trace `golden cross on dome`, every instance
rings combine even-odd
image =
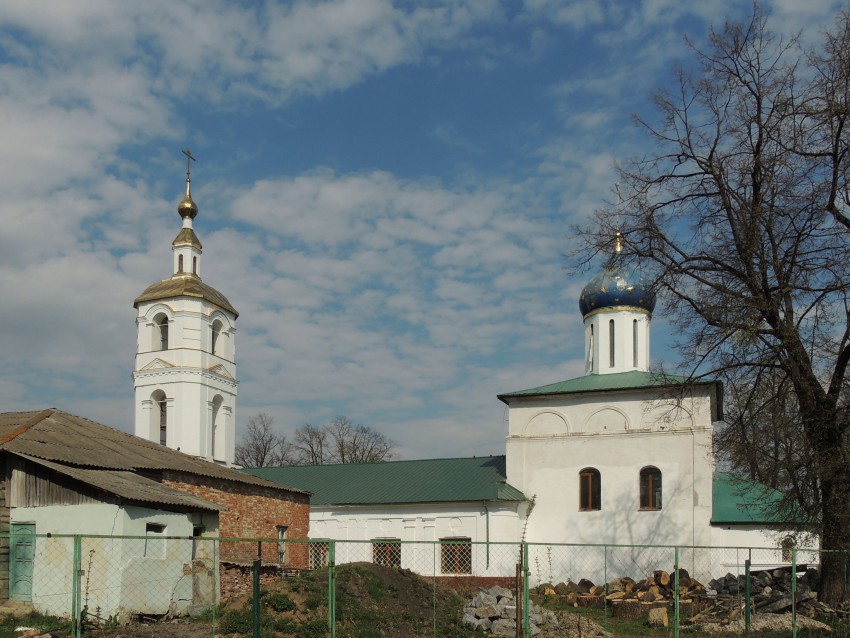
[[[191,150],[188,149],[180,151],[187,157],[187,181],[190,181],[190,161],[196,161],[196,158],[192,155]]]

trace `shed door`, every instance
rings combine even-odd
[[[10,551],[10,598],[18,600],[32,600],[32,595],[33,564],[35,552],[35,524],[11,524]]]

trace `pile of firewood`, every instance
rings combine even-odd
[[[546,596],[559,596],[567,605],[594,607],[611,606],[614,614],[619,617],[640,617],[646,614],[648,610],[657,607],[666,607],[674,598],[674,589],[676,585],[675,573],[657,570],[651,576],[637,581],[628,577],[616,578],[603,585],[597,585],[586,579],[582,579],[577,583],[569,581],[555,585],[547,583],[541,584],[537,589],[538,594]],[[686,569],[678,569],[678,587],[680,603],[683,613],[690,615],[695,602],[705,599],[706,589],[703,584],[691,578]]]

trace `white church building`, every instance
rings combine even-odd
[[[774,521],[776,493],[716,471],[712,447],[713,428],[722,418],[722,385],[713,381],[693,381],[650,371],[650,326],[656,298],[623,256],[618,241],[608,265],[584,287],[579,303],[584,322],[585,374],[577,378],[498,396],[509,407],[505,456],[392,462],[376,464],[246,469],[251,474],[312,492],[310,537],[349,541],[338,546],[337,561],[370,560],[441,574],[497,575],[511,568],[516,557],[506,552],[497,560],[499,542],[514,546],[521,540],[539,544],[633,545],[778,548],[763,563],[782,562],[779,544],[790,537],[767,529]],[[441,558],[423,566],[414,549],[417,542],[441,541]],[[340,556],[341,547],[354,556]]]

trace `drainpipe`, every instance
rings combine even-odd
[[[481,502],[485,513],[485,522],[486,554],[486,568],[489,569],[490,563],[490,528],[489,509],[486,502]]]

